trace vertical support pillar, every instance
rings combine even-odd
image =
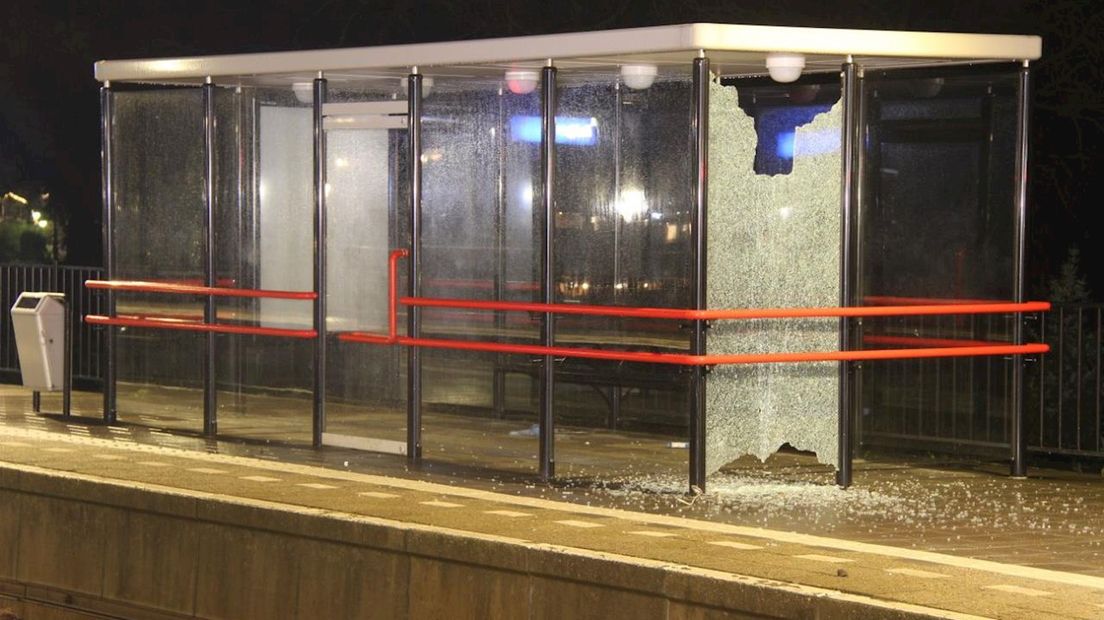
[[[555,303],[555,264],[554,259],[555,201],[554,190],[556,157],[555,134],[555,115],[557,107],[556,91],[557,71],[549,59],[541,74],[541,156],[543,220],[541,298],[541,303]],[[551,355],[544,355],[541,372],[539,418],[539,476],[542,481],[549,481],[555,474],[554,437],[554,418],[555,358]],[[542,315],[542,345],[550,347],[555,345],[555,315],[548,312]]]
[[[104,277],[108,280],[116,279],[114,243],[113,204],[113,190],[112,157],[113,99],[110,82],[104,82],[100,90],[101,122],[101,173],[102,195],[102,240],[104,256]],[[117,418],[116,405],[116,333],[114,328],[106,327],[104,331],[103,390],[103,418],[106,424],[114,424]],[[109,316],[115,316],[116,310],[115,292],[110,289],[104,292],[105,300],[105,313]]]
[[[325,427],[325,409],[327,358],[327,328],[326,324],[327,306],[326,302],[327,284],[326,272],[327,266],[327,221],[325,187],[326,183],[326,140],[323,123],[323,109],[327,96],[327,82],[320,71],[313,83],[313,128],[314,164],[313,185],[314,207],[314,248],[313,261],[315,301],[313,319],[313,327],[317,334],[314,344],[314,359],[312,425],[312,443],[315,448],[322,447],[322,437]]]
[[[410,220],[411,243],[408,264],[408,294],[413,297],[420,296],[421,254],[422,149],[421,132],[423,77],[414,66],[408,78],[408,121]],[[422,449],[421,442],[421,416],[422,384],[420,351],[419,347],[408,347],[407,445],[408,460],[413,463],[420,462]],[[413,339],[421,336],[421,307],[409,307],[408,312],[408,335]]]
[[[692,301],[694,310],[704,310],[707,306],[707,240],[708,124],[710,69],[709,59],[703,54],[693,60],[693,83],[692,129],[693,149],[692,162],[694,178],[693,195],[694,199],[693,230],[693,278]],[[690,392],[689,433],[689,472],[690,492],[695,493],[705,491],[706,471],[706,367],[693,365]],[[706,338],[707,322],[695,319],[692,326],[691,355],[706,355]]]
[[[1031,75],[1028,61],[1024,61],[1019,74],[1019,87],[1017,107],[1017,137],[1015,157],[1015,180],[1016,184],[1013,241],[1013,299],[1017,304],[1024,301],[1026,242],[1026,226],[1028,202],[1028,179],[1031,85]],[[1025,477],[1027,472],[1026,454],[1027,450],[1024,426],[1024,382],[1023,355],[1013,355],[1012,360],[1011,395],[1011,477]],[[1014,344],[1021,345],[1024,340],[1022,315],[1015,315],[1012,336]]]
[[[622,270],[620,253],[623,219],[617,211],[616,206],[621,204],[622,146],[622,135],[624,96],[624,87],[619,76],[615,86],[615,105],[613,131],[613,164],[614,168],[613,189],[613,203],[615,207],[613,215],[613,280],[612,303],[616,304],[624,289],[619,286],[622,278]]]
[[[621,205],[622,150],[622,136],[624,97],[624,85],[619,75],[614,84],[613,163],[613,205]],[[613,217],[613,286],[610,300],[606,303],[617,304],[624,289],[621,285],[622,277],[621,254],[621,242],[623,219],[614,208]],[[607,419],[607,428],[614,430],[618,428],[621,409],[622,390],[620,369],[617,374],[618,378],[610,388],[609,411]]]
[[[867,121],[866,99],[864,91],[864,70],[860,65],[856,73],[857,78],[855,114],[856,124],[854,136],[855,143],[853,171],[851,228],[852,234],[851,240],[852,254],[850,266],[851,272],[852,305],[861,305],[866,293],[862,275],[865,262],[864,225],[867,192],[865,187],[867,165],[866,161],[865,136]],[[863,444],[863,418],[861,414],[862,406],[865,362],[859,361],[852,364],[849,407],[851,412],[852,456]],[[850,322],[851,343],[862,349],[864,322],[863,317],[855,317]]]
[[[204,276],[205,286],[212,287],[216,285],[215,256],[216,249],[215,196],[215,88],[210,77],[207,77],[202,89],[202,98],[204,109],[204,143],[205,165],[204,169],[205,237],[205,257]],[[205,337],[203,434],[211,438],[217,434],[217,398],[216,333],[208,332]],[[205,300],[204,313],[204,322],[209,323],[217,322],[215,296],[208,295]]]
[[[841,156],[840,287],[839,306],[850,306],[855,304],[853,282],[854,268],[854,207],[856,181],[855,166],[861,145],[858,138],[859,124],[859,107],[861,92],[857,67],[849,56],[842,69],[843,123],[841,139]],[[852,378],[854,371],[854,362],[839,362],[838,377],[838,456],[837,485],[846,489],[852,481],[853,438]],[[852,320],[847,317],[841,317],[839,327],[839,349],[844,352],[852,348]]]

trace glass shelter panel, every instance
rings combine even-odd
[[[435,78],[432,92],[423,98],[422,135],[423,178],[420,294],[424,297],[526,301],[538,299],[540,211],[533,206],[539,203],[540,156],[539,151],[540,91],[516,95],[494,80]],[[536,466],[535,411],[535,374],[539,368],[526,356],[423,349],[423,455],[429,460],[490,467],[497,470],[532,472]],[[538,336],[538,324],[529,314],[427,309],[423,310],[423,337],[534,343]],[[532,134],[534,118],[538,132]]]
[[[620,82],[614,70],[606,73],[559,71],[557,115],[554,251],[555,302],[642,307],[690,308],[692,252],[690,224],[692,211],[691,104],[690,63],[683,67],[667,67],[650,87],[634,91]],[[669,448],[685,440],[687,429],[687,376],[680,367],[567,358],[557,362],[555,395],[557,475],[575,478],[602,474],[682,474],[686,466],[686,450]],[[556,320],[556,346],[683,352],[688,350],[689,334],[675,321],[563,315]]]
[[[313,129],[311,104],[300,101],[290,89],[260,88],[216,88],[216,148],[215,265],[218,285],[236,288],[303,291],[313,290]],[[305,443],[311,442],[312,341],[279,337],[221,334],[216,337],[219,434]],[[310,330],[312,324],[312,303],[308,301],[225,297],[216,299],[219,322]]]
[[[954,303],[1011,300],[1014,281],[1013,242],[1018,76],[1016,70],[985,70],[930,72],[867,72],[864,82],[865,148],[861,193],[860,292],[866,304]],[[865,445],[901,446],[968,445],[978,448],[1002,446],[1008,442],[1010,363],[1004,358],[988,357],[890,361],[864,365],[862,373],[861,439]],[[980,342],[1010,342],[1013,317],[1002,315],[872,318],[862,322],[863,346],[950,346]]]
[[[204,118],[201,94],[199,88],[113,91],[114,117],[111,121],[113,193],[113,234],[117,279],[202,284],[204,276]],[[117,328],[117,405],[120,419],[198,431],[202,429],[202,363],[205,337],[195,333],[138,328],[128,329]],[[117,295],[117,315],[202,319],[202,302],[190,296],[126,293]]]
[[[362,88],[337,83],[331,84],[327,100],[344,104],[367,104],[343,116],[324,106],[327,149],[326,171],[327,237],[327,324],[328,332],[325,443],[393,451],[406,442],[407,348],[338,342],[338,333],[355,331],[385,334],[388,330],[388,265],[390,250],[410,248],[409,221],[407,106],[405,91],[397,78],[388,84]],[[397,292],[406,295],[408,258],[398,261]],[[400,307],[399,333],[405,333],[406,320]]]

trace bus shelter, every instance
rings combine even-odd
[[[925,395],[887,392],[876,370],[887,360],[962,360],[961,369],[1006,377],[1008,390],[996,392],[988,381],[966,396],[1003,424],[1013,475],[1025,473],[1022,361],[1047,347],[1025,342],[1021,318],[1049,307],[1023,298],[1031,63],[1042,53],[1039,37],[699,24],[619,30],[425,44],[96,63],[102,105],[105,279],[86,284],[106,291],[108,312],[85,320],[108,328],[103,417],[163,425],[250,438],[306,437],[316,447],[332,445],[400,454],[414,462],[435,457],[425,446],[454,446],[468,465],[515,468],[547,480],[556,475],[558,439],[592,429],[630,429],[688,445],[689,485],[704,489],[707,475],[745,453],[764,458],[787,443],[836,468],[838,484],[849,486],[856,434],[895,401]],[[487,435],[505,422],[515,431]],[[596,454],[617,443],[595,441]]]

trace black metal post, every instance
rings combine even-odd
[[[204,109],[204,142],[205,164],[204,172],[205,232],[205,286],[214,287],[217,281],[215,269],[216,235],[215,206],[215,122],[216,118],[215,105],[215,88],[209,76],[201,89]],[[203,432],[206,436],[214,436],[217,432],[217,398],[216,333],[208,332],[205,338]],[[205,298],[204,321],[209,324],[217,321],[216,297],[209,295]]]
[[[621,285],[622,273],[620,251],[623,220],[616,207],[621,202],[622,146],[622,132],[624,100],[623,96],[624,86],[619,80],[615,83],[614,102],[615,107],[613,130],[613,203],[615,207],[612,215],[613,219],[613,282],[612,303],[616,304],[619,296],[626,291]]]
[[[408,265],[408,295],[415,297],[420,295],[421,246],[421,191],[422,187],[421,128],[423,77],[414,66],[408,78],[408,136],[410,188],[410,227],[411,241]],[[421,420],[422,380],[420,351],[418,347],[409,347],[408,352],[407,446],[407,459],[413,463],[420,462],[422,450],[421,441]],[[413,338],[421,337],[421,308],[412,306],[408,311],[408,335]]]
[[[41,413],[41,392],[35,389],[32,393],[32,411],[35,413]]]
[[[542,198],[543,219],[541,297],[542,303],[555,303],[555,276],[554,247],[555,209],[554,190],[556,155],[555,143],[556,86],[557,69],[550,64],[542,69],[541,78],[542,129],[541,142]],[[539,476],[542,481],[549,481],[555,474],[554,437],[554,418],[555,358],[551,355],[544,355],[541,372],[539,418]],[[553,313],[543,313],[542,318],[542,345],[550,347],[555,345],[555,318]]]
[[[694,198],[693,231],[693,281],[692,303],[695,310],[704,310],[707,306],[707,242],[708,120],[710,73],[710,63],[708,58],[701,56],[693,60],[693,100],[692,115],[693,147],[692,163],[694,178],[693,194]],[[706,369],[701,366],[693,366],[691,372],[689,427],[689,472],[690,492],[695,493],[704,491],[706,482]],[[703,356],[706,352],[706,337],[707,323],[702,320],[694,320],[690,354]]]
[[[854,116],[855,122],[853,137],[854,143],[852,212],[851,217],[851,260],[849,264],[852,299],[850,303],[860,306],[865,296],[863,273],[865,246],[863,240],[863,229],[865,216],[866,180],[866,165],[865,135],[867,123],[866,99],[863,85],[864,71],[859,67],[856,73]],[[849,399],[848,403],[851,419],[850,429],[852,434],[850,448],[852,455],[862,446],[863,428],[863,417],[859,414],[863,397],[864,363],[860,361],[852,363]],[[850,320],[850,344],[862,349],[864,324],[862,316]]]
[[[1013,300],[1021,304],[1024,300],[1026,241],[1026,226],[1028,202],[1028,178],[1031,84],[1029,63],[1024,61],[1019,76],[1019,88],[1017,110],[1018,131],[1015,156],[1016,166],[1016,185],[1013,239]],[[1024,406],[1023,355],[1013,355],[1012,360],[1011,393],[1011,477],[1025,477],[1027,473],[1027,446],[1024,428]],[[1023,317],[1017,314],[1014,318],[1012,336],[1014,344],[1024,344]]]
[[[115,267],[113,217],[112,133],[113,119],[113,102],[110,82],[105,82],[100,90],[101,120],[101,157],[102,209],[102,232],[104,259],[104,276],[108,281],[116,278]],[[108,424],[114,424],[117,418],[116,403],[116,333],[113,327],[106,327],[104,333],[103,392],[103,419]],[[104,292],[105,298],[105,311],[108,316],[115,316],[116,310],[115,292],[108,290]]]
[[[323,124],[324,118],[323,109],[327,96],[327,80],[320,74],[313,82],[313,139],[314,173],[313,178],[314,210],[314,291],[317,296],[314,303],[313,326],[317,334],[314,343],[313,401],[312,416],[312,445],[317,448],[322,446],[322,438],[325,427],[325,414],[327,346],[326,304],[327,284],[326,272],[327,266],[327,221],[325,187],[326,183],[326,138]]]
[[[850,306],[855,304],[853,289],[854,223],[853,210],[857,178],[855,174],[856,153],[860,145],[858,138],[858,116],[861,91],[856,65],[849,59],[842,67],[843,116],[841,146],[840,290],[839,299],[840,306]],[[837,484],[844,489],[851,485],[852,479],[853,441],[852,434],[852,377],[854,370],[854,362],[839,362],[838,382],[838,457]],[[843,352],[852,348],[851,319],[842,316],[839,327],[839,348]]]

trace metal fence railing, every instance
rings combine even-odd
[[[63,292],[71,305],[73,348],[73,376],[75,382],[86,386],[102,382],[101,356],[102,340],[102,330],[83,322],[82,317],[87,314],[102,314],[102,296],[100,292],[86,289],[82,284],[88,279],[102,279],[103,270],[97,267],[21,264],[0,265],[0,306],[4,318],[0,322],[0,379],[10,380],[18,378],[19,367],[9,310],[20,293],[27,291]]]
[[[1026,370],[1025,410],[1029,415],[1028,430],[1029,446],[1037,452],[1058,455],[1104,457],[1104,436],[1102,432],[1102,345],[1102,319],[1104,304],[1068,304],[1056,306],[1026,330],[1028,334],[1050,344],[1051,351]]]
[[[987,454],[1008,450],[1010,434],[1011,384],[1011,360],[1006,358],[977,358],[957,360],[899,360],[866,365],[862,372],[863,409],[860,436],[865,445],[885,447],[918,447],[934,451]],[[1104,304],[1055,304],[1050,312],[1025,316],[1025,340],[1049,344],[1050,353],[1025,358],[1024,395],[1025,433],[1029,451],[1035,455],[1104,458],[1102,371],[1102,319]],[[933,317],[912,320],[897,330],[918,337],[988,340],[1007,339],[1011,320],[1000,317]]]
[[[1007,446],[1009,436],[1008,419],[1011,365],[1006,357],[981,357],[919,360],[894,360],[865,364],[861,371],[862,408],[859,435],[864,444],[897,447],[923,446],[937,451],[952,448],[959,451]],[[892,338],[941,341],[1007,341],[1013,320],[1007,315],[949,316],[910,317],[880,322],[867,322],[864,326],[864,342],[879,338]]]

